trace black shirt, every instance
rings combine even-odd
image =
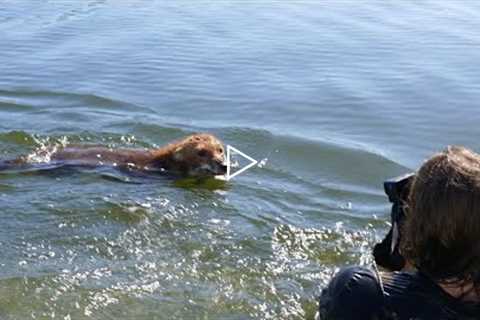
[[[323,290],[320,299],[319,315],[321,320],[414,320],[469,320],[480,319],[480,304],[464,302],[447,294],[434,282],[427,277],[418,272],[403,272],[387,273],[379,275],[375,272],[369,269],[361,267],[349,267],[342,270],[334,276],[327,288]]]

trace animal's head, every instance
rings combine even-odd
[[[221,141],[211,134],[202,133],[189,136],[175,145],[173,152],[173,159],[186,174],[197,176],[205,176],[225,175],[227,168],[225,158],[225,150]]]

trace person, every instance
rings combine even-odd
[[[403,320],[410,319],[427,320],[480,319],[480,155],[463,147],[451,146],[442,152],[434,155],[422,165],[413,179],[407,203],[405,223],[403,227],[400,251],[412,269],[393,272],[380,272],[363,267],[355,266],[344,268],[336,274],[320,296],[318,318],[324,320],[373,319],[377,320],[388,319]]]

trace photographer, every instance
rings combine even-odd
[[[462,147],[449,147],[443,152],[435,155],[422,165],[417,174],[411,180],[410,190],[404,204],[395,202],[392,214],[402,208],[406,209],[406,220],[399,225],[394,223],[387,239],[375,248],[377,262],[385,261],[384,265],[393,269],[399,266],[410,265],[414,267],[397,272],[380,272],[361,267],[347,267],[334,276],[327,288],[321,292],[319,315],[321,320],[374,319],[426,319],[480,319],[480,155]],[[392,246],[391,254],[398,246],[397,239],[400,239],[398,258],[382,260],[381,247],[388,243]]]

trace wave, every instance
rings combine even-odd
[[[31,108],[35,106],[52,106],[52,101],[61,101],[64,106],[68,106],[69,109],[73,107],[83,107],[87,106],[91,109],[123,111],[133,111],[137,112],[141,111],[146,112],[150,112],[153,110],[129,102],[117,100],[113,98],[91,93],[81,93],[43,90],[34,90],[22,88],[19,88],[14,90],[0,90],[0,105],[12,106],[16,106],[24,108]],[[61,107],[57,105],[55,108]]]

